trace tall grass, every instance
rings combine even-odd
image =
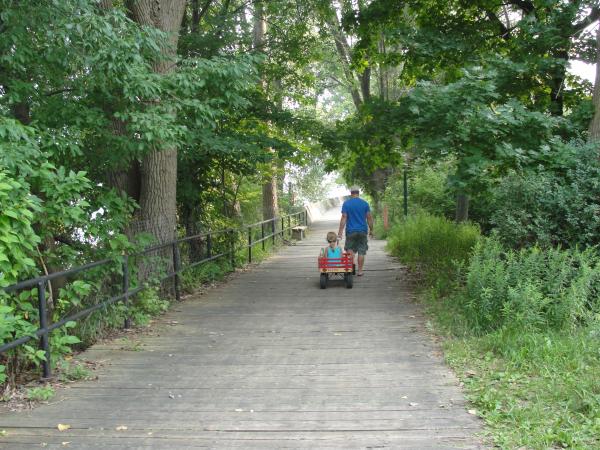
[[[580,251],[576,249],[565,250],[553,248],[541,249],[536,247],[518,250],[505,250],[496,238],[486,238],[477,243],[466,271],[465,288],[459,297],[464,305],[465,314],[475,332],[482,333],[505,327],[516,327],[522,330],[556,330],[571,331],[582,325],[588,325],[600,311],[600,259],[595,249]]]
[[[447,333],[446,357],[465,384],[467,394],[478,414],[486,420],[494,444],[501,448],[571,448],[600,449],[600,280],[600,256],[594,247],[586,250],[534,247],[518,250],[507,249],[494,237],[481,237],[476,226],[467,224],[457,225],[443,218],[420,214],[397,225],[389,232],[388,249],[405,263],[422,274],[430,313],[434,316],[438,331]]]
[[[395,225],[388,235],[388,249],[393,255],[398,257],[412,269],[421,272],[428,284],[444,290],[457,278],[458,270],[467,263],[473,248],[480,238],[479,228],[475,225],[467,223],[457,224],[442,217],[433,216],[423,212],[414,216],[410,216],[405,220]]]

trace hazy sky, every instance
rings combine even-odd
[[[583,78],[588,80],[593,83],[595,79],[595,65],[589,64],[579,61],[570,61],[570,72]]]

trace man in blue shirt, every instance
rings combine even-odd
[[[353,187],[350,189],[351,197],[343,203],[338,236],[341,239],[344,229],[346,230],[346,239],[344,249],[353,255],[358,253],[358,267],[357,276],[362,276],[365,256],[368,249],[368,245],[367,232],[370,237],[373,237],[373,220],[368,203],[359,197],[359,187]]]

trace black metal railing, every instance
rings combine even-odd
[[[75,321],[111,304],[122,301],[128,311],[131,298],[150,286],[143,283],[133,288],[129,285],[132,262],[136,263],[136,258],[159,252],[163,255],[170,251],[172,259],[172,270],[159,278],[157,282],[163,282],[172,278],[175,300],[180,301],[181,273],[192,268],[221,258],[230,257],[231,268],[235,269],[238,252],[247,248],[247,259],[250,264],[253,259],[252,248],[259,244],[265,249],[265,242],[271,240],[274,246],[278,237],[285,239],[286,233],[291,237],[293,228],[302,225],[308,225],[308,212],[304,210],[297,213],[275,218],[236,228],[198,234],[193,236],[188,236],[165,243],[153,246],[131,255],[126,254],[122,257],[120,272],[122,277],[121,292],[53,323],[48,325],[48,309],[46,299],[46,286],[49,281],[68,277],[100,267],[115,264],[115,259],[109,258],[66,270],[31,279],[3,288],[5,293],[13,293],[37,288],[39,323],[39,328],[33,334],[17,338],[0,346],[0,354],[24,344],[33,339],[40,339],[40,348],[44,351],[45,359],[42,364],[44,378],[51,377],[51,358],[49,334],[69,322]],[[204,257],[195,261],[190,257],[186,258],[189,264],[182,264],[180,244],[202,241],[204,250]],[[124,327],[128,329],[131,325],[131,317],[127,312]]]

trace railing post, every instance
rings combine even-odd
[[[130,286],[129,273],[129,267],[128,256],[127,254],[123,256],[122,268],[123,276],[122,288],[124,296],[124,302],[126,314],[124,325],[125,330],[131,328],[131,321],[129,307],[129,290]]]
[[[271,219],[271,223],[272,241],[272,245],[275,246],[275,238],[276,224],[275,226],[276,217],[275,217]]]
[[[282,242],[284,241],[285,237],[284,233],[285,225],[285,218],[283,217],[281,217],[281,236]]]
[[[291,240],[292,229],[291,224],[291,215],[288,215],[288,235]]]
[[[230,245],[231,263],[232,271],[236,270],[235,269],[235,231],[231,229],[229,233],[230,237]]]
[[[175,240],[172,245],[173,249],[174,276],[174,292],[176,301],[181,301],[180,288],[180,281],[179,272],[181,265],[179,249],[177,240]]]
[[[209,234],[207,234],[206,246],[207,258],[211,258],[212,256],[212,240],[210,232]]]
[[[252,228],[250,225],[248,228],[248,263],[251,263],[252,261]]]
[[[264,252],[265,248],[265,237],[264,222],[262,222],[261,225],[261,239],[262,249]]]
[[[45,290],[45,282],[38,282],[38,306],[40,325],[40,329],[45,330],[41,336],[41,347],[45,354],[45,359],[42,363],[43,369],[43,378],[51,378],[51,357],[49,341],[49,335],[47,329],[47,308]]]

